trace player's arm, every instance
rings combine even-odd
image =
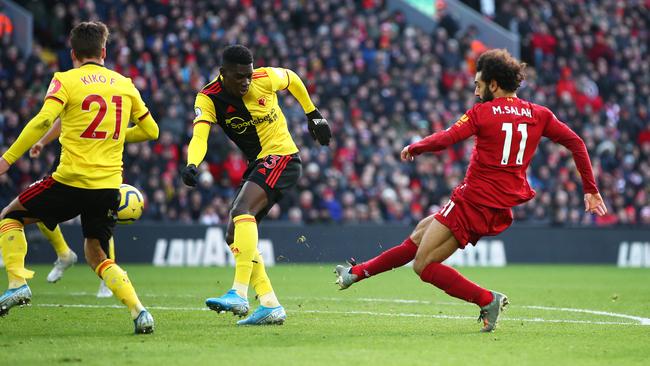
[[[132,105],[130,119],[135,125],[131,127],[127,128],[125,138],[126,142],[140,142],[157,139],[159,134],[159,128],[155,121],[151,115],[135,85],[131,81],[131,89],[129,93],[132,101]]]
[[[597,214],[601,216],[607,214],[607,209],[601,196],[598,191],[591,166],[591,162],[585,145],[582,139],[572,130],[565,124],[558,120],[552,113],[550,120],[545,127],[543,135],[555,142],[561,144],[571,151],[578,170],[581,176],[583,186],[585,205],[585,211]]]
[[[61,132],[61,123],[60,119],[57,119],[52,126],[45,135],[30,148],[29,153],[30,158],[36,158],[40,156],[42,149],[55,139],[59,137]]]
[[[42,108],[37,115],[32,118],[26,125],[16,140],[4,154],[0,159],[0,175],[5,173],[11,165],[42,137],[48,132],[59,115],[63,110],[64,104],[57,100],[47,98]]]
[[[297,74],[292,70],[281,68],[271,68],[270,75],[272,82],[274,91],[284,89],[288,89],[289,91],[299,103],[303,109],[308,119],[308,128],[311,135],[314,140],[319,142],[323,146],[329,145],[331,137],[331,131],[327,121],[318,110],[313,103],[303,82]]]
[[[443,150],[456,143],[464,140],[475,134],[477,130],[474,120],[469,113],[465,114],[456,122],[452,126],[445,130],[437,132],[417,142],[403,148],[401,155],[402,160],[413,160],[415,156],[419,155],[425,152],[434,152]]]
[[[126,133],[125,140],[130,143],[147,141],[152,140],[157,140],[159,133],[159,128],[155,121],[148,111],[144,116],[140,117],[141,119],[134,126],[127,128]]]
[[[182,180],[186,185],[194,187],[198,182],[198,167],[203,160],[207,152],[208,138],[212,123],[216,123],[216,114],[213,102],[209,97],[202,93],[198,93],[195,102],[195,118],[193,122],[193,134],[188,147],[188,159],[186,167],[184,167],[181,173]]]

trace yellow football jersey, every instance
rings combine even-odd
[[[55,73],[45,98],[55,100],[64,106],[61,116],[61,133],[59,140],[62,146],[60,162],[52,177],[57,181],[75,187],[91,189],[118,188],[122,182],[122,158],[126,132],[130,119],[136,122],[145,118],[149,113],[138,91],[129,79],[96,63],[87,63],[82,66],[68,71]]]
[[[288,130],[286,119],[278,104],[277,91],[288,88],[291,82],[290,75],[288,69],[265,67],[254,69],[252,80],[249,90],[243,97],[236,97],[224,92],[220,76],[216,78],[202,89],[197,95],[195,102],[195,124],[203,122],[219,124],[227,135],[242,151],[249,161],[253,161],[269,155],[289,155],[299,151]],[[309,99],[303,103],[310,105],[311,110],[315,108]]]

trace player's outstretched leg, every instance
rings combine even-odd
[[[414,258],[418,248],[415,242],[409,236],[400,244],[381,253],[380,255],[360,264],[356,264],[354,259],[349,260],[350,267],[338,265],[335,269],[335,273],[337,277],[336,284],[338,284],[341,290],[346,289],[354,283],[370,277],[402,266],[410,262]]]
[[[409,237],[400,244],[383,252],[379,255],[361,264],[357,264],[353,258],[348,260],[349,266],[337,265],[334,271],[337,277],[336,282],[342,290],[346,289],[356,282],[360,281],[364,279],[402,266],[413,260],[418,249],[418,245],[424,233],[431,223],[433,219],[433,214],[420,221]]]
[[[17,220],[5,218],[0,221],[0,246],[8,277],[8,289],[0,297],[0,316],[6,316],[12,307],[27,305],[31,302],[32,293],[25,280],[33,277],[34,272],[24,268],[24,259],[27,252],[27,244],[24,232],[24,226],[22,222]]]
[[[66,242],[58,225],[53,230],[49,230],[43,222],[37,222],[37,226],[41,232],[50,243],[54,249],[57,255],[57,259],[54,263],[54,266],[47,276],[47,282],[54,283],[61,279],[65,270],[69,268],[76,263],[78,259],[76,254],[71,250]]]
[[[134,288],[129,279],[125,271],[120,268],[112,259],[105,259],[95,268],[95,272],[103,279],[108,287],[118,299],[128,307],[134,322],[134,330],[136,334],[142,334],[153,333],[154,329],[154,321],[152,316],[144,307],[139,300]]]
[[[258,250],[253,260],[253,269],[251,277],[251,283],[260,301],[260,306],[247,318],[238,322],[237,325],[254,325],[283,324],[286,320],[286,313],[284,309],[280,304],[275,294],[268,276],[266,272],[263,259]]]

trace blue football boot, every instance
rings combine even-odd
[[[279,306],[271,308],[260,305],[250,316],[245,319],[238,321],[236,325],[271,325],[273,324],[280,325],[284,323],[286,319],[286,313],[283,307]]]
[[[22,306],[30,304],[32,295],[31,291],[27,284],[25,284],[17,288],[9,289],[4,292],[0,298],[0,316],[6,316],[11,308],[17,305]]]
[[[249,310],[249,305],[248,300],[243,298],[237,294],[235,289],[231,289],[224,295],[220,297],[214,298],[210,298],[206,299],[206,304],[210,309],[215,311],[219,313],[224,312],[230,312],[241,317],[247,315]]]
[[[133,320],[134,322],[135,334],[149,334],[154,332],[154,320],[151,314],[146,310],[142,310],[139,314],[137,318]]]

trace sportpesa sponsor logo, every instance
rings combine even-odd
[[[226,119],[226,126],[234,130],[235,133],[240,134],[244,133],[248,127],[257,125],[263,123],[272,123],[280,119],[274,107],[269,113],[263,116],[258,116],[254,117],[250,120],[246,121],[242,118],[237,116]]]

